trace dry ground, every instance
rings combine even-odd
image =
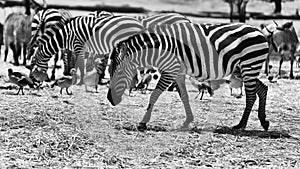
[[[70,87],[74,95],[59,94],[59,88],[46,88],[40,91],[33,91],[25,90],[25,95],[15,95],[16,89],[3,89],[9,85],[0,80],[0,168],[134,168],[138,169],[143,168],[300,168],[300,117],[299,113],[300,101],[300,80],[278,79],[276,83],[270,83],[263,74],[260,79],[269,86],[266,113],[271,125],[268,132],[264,132],[257,119],[257,103],[255,104],[245,132],[234,132],[228,128],[239,122],[245,105],[245,96],[239,99],[230,96],[229,86],[222,86],[213,97],[204,96],[204,100],[194,99],[198,92],[187,82],[191,106],[195,116],[195,120],[190,131],[182,132],[176,130],[184,120],[185,116],[183,106],[176,92],[165,92],[155,106],[152,119],[149,125],[149,130],[142,132],[137,132],[135,126],[144,114],[150,94],[150,91],[146,95],[136,92],[134,97],[124,96],[123,103],[113,108],[106,99],[107,87],[101,86],[99,93],[85,92],[84,86],[76,86]],[[176,4],[174,10],[182,9],[191,12],[214,10],[219,11],[228,11],[228,4],[221,3],[217,0],[202,0],[198,2],[193,0],[185,0],[190,3],[197,2],[197,5]],[[249,2],[249,11],[272,12],[274,4],[254,0]],[[28,72],[24,67],[15,67],[10,64],[1,62],[4,56],[0,56],[0,75],[6,75],[9,66],[16,70]],[[154,2],[148,1],[150,9],[157,10],[166,9],[175,0],[164,0],[170,4],[159,5],[160,0]],[[296,5],[286,1],[283,5],[283,13],[289,14],[294,13]],[[192,18],[197,22],[229,22],[224,20],[217,20],[204,18],[198,19]],[[258,26],[259,24],[273,21],[263,21],[251,20],[247,23]],[[289,69],[289,63],[285,61],[283,70],[285,74]],[[15,10],[7,8],[0,16],[4,21],[3,15]],[[273,62],[273,73],[277,72],[278,61]],[[67,2],[67,0],[49,0],[49,2]],[[300,68],[296,68],[295,72],[299,78]],[[140,6],[141,0],[135,0],[136,6]],[[112,1],[103,0],[104,5]],[[74,0],[75,4],[83,1]],[[296,27],[300,30],[298,21]],[[94,0],[88,0],[92,2],[99,2]]]
[[[299,114],[300,98],[300,80],[278,79],[277,83],[270,83],[263,75],[259,78],[269,86],[267,106],[267,118],[271,123],[269,132],[264,132],[257,119],[257,103],[254,107],[246,131],[236,133],[228,128],[239,121],[245,106],[245,95],[240,99],[230,96],[230,91],[226,85],[217,90],[214,96],[210,98],[206,93],[204,100],[194,99],[197,92],[187,80],[191,106],[195,116],[195,120],[190,131],[182,132],[176,130],[184,120],[185,116],[183,106],[176,92],[165,92],[155,106],[152,119],[149,125],[149,130],[144,132],[137,132],[135,126],[145,111],[150,93],[144,94],[136,91],[134,97],[124,96],[123,103],[113,108],[106,99],[107,87],[101,86],[99,93],[85,92],[84,86],[75,86],[71,88],[73,95],[59,94],[59,88],[46,88],[40,91],[33,91],[25,90],[25,95],[14,95],[18,90],[0,89],[0,168],[152,168],[242,168],[246,167],[253,168],[275,168],[300,167],[300,118]],[[22,67],[16,68],[9,64],[0,62],[0,66],[5,70],[9,67],[19,70],[26,70]],[[11,85],[0,82],[1,88]],[[286,61],[284,67],[285,72],[289,67]],[[299,75],[299,67],[295,72]],[[276,67],[277,62],[273,62]],[[3,75],[7,71],[2,71]]]

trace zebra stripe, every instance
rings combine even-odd
[[[142,16],[138,16],[134,17],[134,18],[139,20],[145,29],[152,29],[153,26],[165,24],[172,24],[177,23],[192,22],[184,16],[176,13],[162,13],[160,14],[146,15]],[[107,37],[111,36],[107,34],[115,34],[114,28],[112,28],[108,26],[105,26],[108,28],[104,28],[104,25],[102,30],[99,30],[99,35],[95,37],[97,37],[101,38],[102,37]],[[105,46],[105,41],[113,41],[108,38],[103,38],[102,45],[104,46],[100,46],[101,50],[101,52],[107,52],[107,53],[112,50],[112,46]],[[128,34],[128,36],[125,36],[118,38],[119,37],[114,38],[119,40],[115,40],[112,42],[111,42],[107,44],[112,44],[114,45],[123,40],[129,36],[132,35],[136,33]],[[103,65],[103,63],[101,66],[105,67],[108,65]],[[103,74],[106,72],[102,72]],[[143,39],[140,40],[143,41]],[[105,76],[103,75],[102,75],[103,77]],[[108,62],[103,62],[106,63]]]
[[[65,49],[74,50],[77,58],[83,58],[83,52],[86,47],[88,51],[99,54],[105,54],[109,52],[109,48],[112,48],[117,41],[123,40],[132,35],[144,29],[140,22],[131,17],[119,16],[106,17],[98,18],[86,16],[82,16],[80,17],[72,18],[69,22],[64,25],[57,27],[53,27],[42,36],[38,41],[42,44],[36,53],[36,65],[41,68],[46,69],[47,67],[47,63],[53,54],[58,52],[59,48]],[[104,45],[109,47],[107,49],[103,49],[102,43],[106,43]],[[107,28],[113,28],[115,32],[113,32]],[[102,41],[102,37],[106,39],[106,41]],[[105,36],[102,34],[105,32]]]
[[[135,75],[135,68],[150,66],[157,67],[161,74],[161,77],[157,85],[150,98],[148,109],[140,125],[144,126],[150,119],[153,106],[162,92],[175,80],[178,85],[179,93],[186,111],[186,120],[183,125],[183,129],[187,127],[193,119],[193,115],[189,104],[187,92],[185,86],[185,74],[194,77],[200,81],[220,79],[231,74],[236,67],[240,68],[243,80],[245,84],[246,98],[246,106],[243,117],[238,125],[233,128],[238,129],[245,128],[247,123],[248,117],[251,111],[256,98],[256,93],[259,97],[259,118],[264,129],[268,129],[269,124],[265,119],[265,107],[267,91],[267,87],[261,82],[257,78],[268,53],[269,48],[267,40],[259,30],[249,25],[239,23],[229,24],[204,24],[178,23],[171,25],[165,25],[157,26],[152,30],[145,31],[122,42],[117,45],[112,54],[112,64],[110,68],[111,82],[108,94],[108,99],[114,106],[121,102],[121,97],[125,89],[130,83],[131,78]]]

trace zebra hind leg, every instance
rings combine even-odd
[[[268,87],[260,81],[258,79],[257,81],[256,88],[256,92],[259,98],[259,102],[258,115],[259,121],[260,119],[261,124],[265,131],[267,131],[269,127],[269,121],[266,121],[266,116],[265,112],[266,102]]]
[[[256,94],[258,95],[259,99],[258,117],[264,130],[267,131],[269,127],[269,121],[266,121],[266,117],[265,112],[266,102],[268,87],[259,80],[257,78],[256,81],[254,93],[252,90],[246,89],[247,87],[245,82],[246,100],[246,107],[244,111],[243,115],[238,125],[234,126],[233,129],[245,129],[247,124],[248,119],[252,109],[254,103],[256,99]]]
[[[186,89],[185,80],[185,75],[181,75],[176,78],[176,81],[177,85],[175,85],[176,88],[178,92],[185,109],[186,113],[186,119],[182,126],[181,125],[180,130],[187,130],[189,129],[189,125],[194,119],[194,118],[189,102],[189,97]],[[204,91],[202,89],[201,93],[202,91],[201,101],[203,96]]]
[[[244,130],[246,128],[248,120],[249,117],[253,106],[256,99],[256,95],[255,91],[256,87],[254,86],[253,85],[249,86],[247,85],[250,85],[245,82],[245,86],[246,100],[246,106],[244,110],[244,112],[240,121],[238,125],[234,126],[233,125],[233,129],[238,130]],[[253,84],[256,85],[256,84],[257,83]],[[253,86],[253,88],[251,87]],[[252,88],[252,91],[251,89]]]

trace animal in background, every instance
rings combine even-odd
[[[4,34],[3,29],[3,25],[4,24],[0,23],[0,59],[1,57],[1,50],[3,43],[4,45],[3,38],[3,32]]]
[[[74,68],[70,70],[70,72],[71,76],[64,76],[56,80],[51,86],[52,89],[54,86],[58,86],[62,89],[60,89],[60,93],[61,95],[63,90],[65,87],[67,95],[72,95],[72,92],[69,92],[68,89],[74,84],[74,80],[76,75],[76,69]]]
[[[31,16],[28,16],[22,13],[10,13],[6,18],[4,24],[4,39],[5,51],[4,60],[6,63],[9,48],[13,51],[14,65],[19,66],[19,59],[21,55],[21,51],[23,47],[23,65],[26,65],[26,52],[27,44],[28,44],[30,40],[31,30],[31,20],[32,20]]]
[[[265,74],[268,75],[269,73],[269,66],[270,54],[271,54],[273,50],[281,55],[280,56],[278,75],[280,78],[281,74],[281,67],[284,60],[290,60],[290,72],[289,76],[292,80],[294,78],[293,71],[293,65],[295,58],[295,52],[299,44],[299,42],[295,29],[293,25],[293,22],[287,22],[280,26],[275,22],[273,23],[265,26],[261,25],[263,34],[267,37],[270,45],[270,48],[268,56],[265,63]]]
[[[85,90],[88,91],[88,86],[94,86],[97,94],[98,91],[96,90],[98,89],[99,77],[100,76],[98,72],[97,71],[96,67],[101,63],[101,59],[100,58],[96,58],[94,61],[94,58],[88,58],[87,62],[88,61],[91,60],[91,61],[90,65],[91,63],[92,70],[88,71],[87,70],[83,78],[83,82],[85,86]],[[87,68],[88,66],[90,64],[87,64]]]
[[[9,81],[5,81],[8,83],[12,83],[18,86],[19,88],[18,92],[16,94],[18,95],[21,90],[23,96],[24,94],[23,88],[26,86],[29,86],[31,88],[35,88],[35,86],[32,80],[32,79],[28,78],[30,77],[24,73],[20,72],[16,72],[14,71],[10,68],[9,67],[8,72]]]
[[[31,62],[35,62],[35,58],[32,58],[32,54],[33,55],[35,50],[39,44],[37,43],[37,39],[41,37],[42,37],[47,30],[60,24],[64,24],[70,20],[72,16],[71,15],[69,11],[62,9],[43,9],[39,11],[33,16],[31,27],[32,30],[29,44],[27,50],[27,54],[26,59],[31,60]],[[59,58],[61,58],[62,59],[64,54],[69,55],[71,51],[65,50],[61,50],[61,55],[57,54],[54,57],[54,66],[52,70],[51,79],[51,80],[55,80],[55,76],[56,68],[58,68],[57,61],[58,63]],[[66,70],[69,71],[64,75],[69,75],[70,70]]]

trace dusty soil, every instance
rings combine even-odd
[[[137,131],[135,127],[145,112],[151,91],[144,94],[135,91],[133,96],[125,95],[121,104],[115,107],[111,106],[106,98],[107,87],[101,86],[99,92],[95,93],[93,88],[89,89],[93,92],[86,92],[84,86],[71,86],[72,95],[59,95],[59,88],[45,88],[39,91],[26,89],[24,95],[15,95],[18,90],[14,87],[7,89],[12,85],[0,80],[0,168],[134,168],[138,169],[143,168],[300,168],[300,117],[299,113],[300,101],[300,68],[295,68],[296,81],[288,79],[289,63],[284,61],[283,70],[284,78],[277,79],[277,83],[270,83],[262,73],[260,79],[269,87],[266,111],[267,118],[270,122],[270,128],[268,132],[264,132],[257,117],[257,103],[255,104],[245,131],[233,131],[229,128],[238,123],[245,106],[245,95],[240,99],[231,96],[227,85],[222,86],[212,98],[205,94],[204,100],[194,99],[198,92],[187,80],[187,86],[190,98],[190,102],[195,118],[190,131],[180,131],[176,130],[184,121],[185,115],[183,107],[177,92],[165,92],[154,107],[152,119],[148,125],[149,130],[142,132]],[[198,12],[205,9],[229,10],[227,6],[222,5],[213,0],[211,4],[204,0],[197,8]],[[7,76],[7,69],[12,68],[17,71],[28,73],[27,69],[21,66],[17,68],[11,64],[2,62],[3,57],[0,57],[0,75]],[[250,0],[249,9],[258,10],[257,6],[268,13],[273,10],[273,4]],[[287,14],[296,8],[287,1],[282,8]],[[277,74],[278,61],[272,61],[272,74]],[[152,9],[159,9],[169,5],[160,6],[156,0]],[[262,22],[273,22],[249,20],[250,24],[258,25]],[[208,20],[193,18],[194,21],[203,22]],[[209,20],[211,22],[229,22],[224,20]],[[174,10],[185,4],[179,4],[174,6]],[[6,15],[11,10],[7,8]],[[140,1],[136,0],[137,6]],[[75,0],[74,4],[80,2]],[[188,10],[186,6],[182,9]],[[57,0],[48,1],[50,3]],[[188,3],[196,2],[192,0]]]
[[[238,122],[245,106],[245,95],[240,99],[231,96],[227,85],[223,85],[212,98],[205,94],[204,100],[194,99],[198,92],[187,80],[187,85],[190,97],[191,106],[195,116],[195,120],[190,131],[181,132],[176,130],[184,120],[185,114],[180,98],[176,92],[165,92],[155,106],[152,119],[148,126],[149,130],[142,132],[138,132],[135,127],[144,114],[151,91],[146,94],[134,91],[134,96],[125,95],[121,104],[115,107],[111,106],[106,99],[107,86],[100,87],[99,93],[95,93],[93,88],[89,89],[94,92],[86,92],[83,86],[71,86],[73,95],[59,94],[59,88],[45,88],[41,91],[25,89],[25,95],[16,95],[17,89],[4,89],[12,84],[0,82],[1,89],[0,94],[0,168],[120,168],[218,168],[273,168],[300,167],[300,131],[299,102],[300,80],[278,79],[276,83],[270,83],[263,74],[260,78],[269,86],[267,105],[267,118],[271,123],[269,132],[264,132],[257,119],[257,102],[252,112],[246,131],[238,132],[233,131],[229,128]],[[5,75],[8,67],[21,71],[26,72],[25,67],[15,67],[7,63],[0,62],[3,71],[0,73]],[[284,62],[284,74],[289,69],[288,64]],[[295,71],[299,78],[299,67]],[[272,63],[275,67],[277,62]]]

